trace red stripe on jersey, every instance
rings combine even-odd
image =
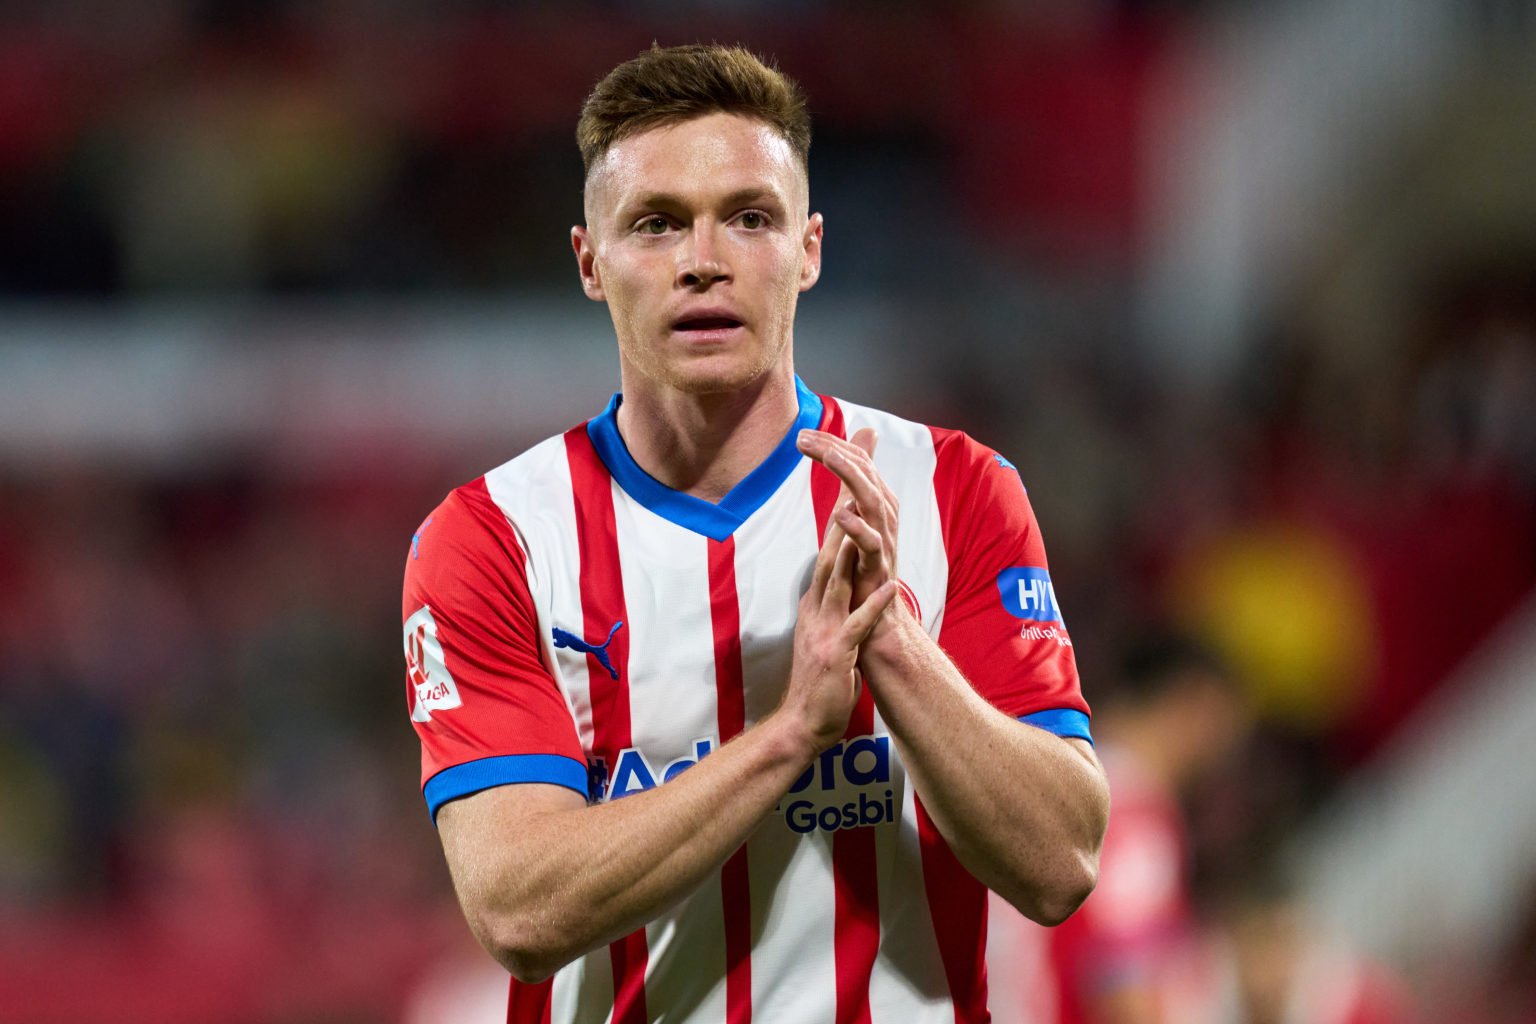
[[[584,424],[565,433],[574,500],[580,565],[580,583],[584,636],[590,642],[602,643],[617,622],[627,622],[610,475],[596,453]],[[607,650],[617,679],[593,656],[588,657],[595,754],[603,759],[610,772],[616,770],[619,752],[632,744],[627,665],[629,637],[627,627],[613,632]],[[609,945],[615,994],[612,1024],[643,1024],[647,1019],[644,987],[648,953],[644,927]]]
[[[552,978],[533,984],[523,983],[513,976],[510,980],[510,988],[507,1019],[508,1024],[551,1024],[551,1008]]]
[[[816,520],[818,549],[825,534],[841,484],[836,475],[819,462],[814,462],[811,471],[811,491]],[[841,408],[834,398],[821,396],[823,404],[823,417],[818,429],[841,438],[846,438],[846,429]]]
[[[740,616],[734,562],[735,548],[734,537],[728,537],[722,542],[708,540],[708,569],[710,588],[710,602],[715,658],[719,737],[722,744],[739,734],[745,726],[745,707],[740,629]]]
[[[948,445],[956,442],[958,431],[930,427],[936,459],[934,473],[934,492],[939,498],[937,503],[944,546],[948,560],[952,565],[958,552],[957,525],[954,521],[952,500],[945,500],[948,496],[966,494],[965,477],[966,464],[958,458],[950,457]]]
[[[960,863],[924,808],[920,798],[915,801],[925,890],[939,950],[954,1006],[956,1024],[984,1024],[988,1021],[985,953],[987,929],[986,912],[986,890]]]
[[[834,936],[838,1024],[870,1024],[869,981],[879,946],[879,902],[875,832],[872,826],[839,830],[833,834],[833,861],[835,909]],[[867,735],[873,732],[873,703],[866,684],[851,715],[845,738]]]
[[[937,942],[955,1010],[956,1024],[987,1021],[985,964],[986,926],[986,889],[960,863],[919,800],[915,800],[925,888]],[[932,428],[937,458],[934,477],[943,542],[949,562],[953,565],[959,548],[951,502],[941,498],[963,492],[964,462],[943,456],[941,442],[950,439],[955,432]],[[945,645],[941,629],[940,647]]]
[[[876,865],[875,833],[871,827],[839,830],[833,834],[835,976],[837,996],[836,1021],[840,1024],[868,1024],[870,1017],[868,999],[869,981],[879,944],[879,910]],[[834,473],[818,462],[812,468],[811,490],[819,545],[824,537],[842,484]],[[868,687],[862,688],[845,733],[845,740],[873,733],[874,707]],[[824,414],[820,429],[845,439],[847,435],[842,409],[834,399],[823,395]]]
[[[735,550],[734,537],[728,537],[722,542],[707,540],[711,615],[715,660],[719,739],[722,745],[741,733],[746,724],[739,605],[734,562]],[[721,887],[724,922],[726,967],[726,1004],[728,1024],[746,1024],[752,1019],[751,969],[751,903],[747,848],[744,843],[722,866]]]

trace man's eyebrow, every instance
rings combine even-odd
[[[626,213],[648,209],[676,209],[690,204],[682,197],[672,193],[656,191],[644,191],[636,194],[623,203],[622,210]],[[728,193],[719,200],[719,205],[730,208],[754,204],[768,204],[785,205],[785,201],[774,189],[758,186],[752,186]]]
[[[782,204],[783,200],[779,194],[772,189],[764,187],[750,187],[736,191],[727,195],[724,200],[724,205],[732,207],[755,204],[765,204],[769,203]]]

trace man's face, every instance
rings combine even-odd
[[[765,123],[737,115],[717,113],[647,131],[616,143],[590,171],[585,194],[587,226],[573,228],[572,237],[585,292],[590,298],[607,302],[615,326],[626,390],[649,383],[690,393],[717,393],[743,388],[774,368],[790,368],[793,318],[799,293],[813,286],[820,273],[821,215],[808,216],[807,180],[789,144]]]

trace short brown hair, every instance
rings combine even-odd
[[[576,135],[587,174],[613,144],[643,131],[717,112],[734,113],[758,119],[777,131],[791,146],[805,170],[811,139],[810,120],[802,91],[792,79],[744,48],[710,44],[663,48],[654,43],[650,49],[615,68],[597,84],[583,104]]]

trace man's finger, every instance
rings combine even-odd
[[[796,442],[803,452],[819,461],[839,478],[841,485],[835,507],[841,507],[850,495],[857,502],[860,512],[882,533],[890,532],[898,504],[897,498],[874,465],[872,455],[878,441],[878,434],[874,429],[865,427],[856,432],[850,441],[824,431],[803,431]]]
[[[872,459],[854,463],[860,465],[866,478],[871,481],[877,497],[872,508],[866,509],[861,505],[860,512],[867,512],[869,518],[884,535],[892,532],[899,507],[899,500],[884,478],[873,465]]]
[[[827,535],[815,561],[809,591],[819,600],[825,593],[833,573],[835,560],[842,543],[846,538],[842,530],[834,524],[829,527]]]
[[[895,580],[887,580],[876,589],[865,602],[852,612],[844,623],[844,636],[853,645],[862,644],[876,624],[880,616],[890,605],[898,590]]]
[[[832,575],[835,561],[845,537],[844,531],[833,519],[829,519],[827,531],[816,557],[809,590],[818,600],[825,592],[829,579]]]
[[[895,509],[898,503],[894,493],[874,465],[873,459],[878,440],[878,433],[872,428],[865,427],[858,430],[847,442],[865,456],[861,458],[846,448],[841,448],[872,481],[891,510]]]
[[[840,541],[823,597],[823,604],[845,615],[850,607],[852,598],[852,584],[854,564],[859,557],[858,548],[852,541],[845,537]]]
[[[803,431],[798,440],[798,445],[803,453],[824,462],[834,452],[840,452],[846,457],[873,469],[872,451],[875,443],[875,432],[868,427],[856,432],[859,444],[824,431]]]
[[[797,441],[800,450],[835,472],[834,456],[840,456],[846,459],[887,494],[888,498],[895,499],[874,466],[873,455],[878,439],[878,434],[874,429],[865,427],[856,432],[851,440],[845,440],[825,431],[808,430],[802,432]],[[847,496],[840,495],[839,503]],[[844,487],[847,488],[847,480],[843,479]]]
[[[822,461],[843,483],[857,503],[861,513],[877,522],[884,519],[885,496],[876,481],[877,477],[872,465],[866,466],[867,456],[860,449],[853,449],[857,457],[840,447],[829,450]]]
[[[855,446],[862,449],[872,460],[878,440],[878,433],[874,428],[866,427],[855,432],[849,441]]]
[[[836,440],[836,436],[820,430],[804,430],[797,436],[797,447],[806,455],[821,462],[825,449],[825,443],[829,440]],[[851,496],[846,482],[840,480],[840,487],[833,508],[841,507]],[[837,529],[830,520],[826,528],[829,535]],[[824,536],[824,542],[828,538]]]
[[[841,527],[858,549],[858,570],[861,574],[870,572],[879,566],[884,548],[884,541],[880,532],[849,507],[842,506],[834,513],[837,523]]]

